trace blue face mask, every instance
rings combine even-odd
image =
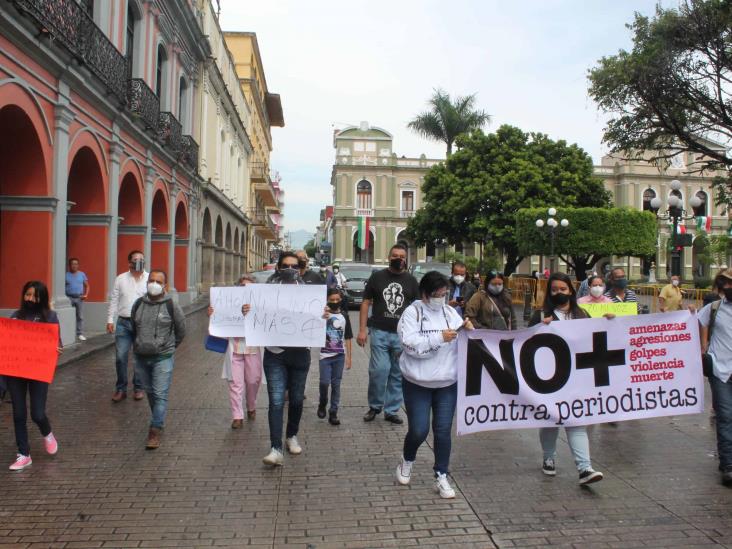
[[[613,286],[619,289],[623,290],[627,288],[628,282],[629,281],[625,278],[620,278],[613,281]]]

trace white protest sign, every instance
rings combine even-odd
[[[487,330],[462,331],[459,344],[457,431],[461,435],[487,430],[571,426],[702,412],[704,391],[697,318],[686,310],[673,313],[563,321],[557,321],[514,332]]]
[[[215,313],[210,317],[209,334],[220,337],[246,337],[247,345],[252,346],[314,347],[322,347],[325,342],[326,321],[322,318],[326,302],[326,285],[250,284],[245,286],[210,288],[210,303]],[[243,304],[248,304],[252,307],[247,315],[243,315],[241,310]]]

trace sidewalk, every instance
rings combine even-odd
[[[600,425],[590,430],[594,466],[606,474],[604,482],[580,489],[563,432],[560,436],[557,478],[542,476],[538,433],[534,430],[485,433],[454,439],[452,466],[457,498],[443,501],[432,492],[431,449],[421,448],[410,487],[396,486],[393,475],[407,426],[392,426],[379,416],[372,424],[361,421],[366,408],[367,354],[355,345],[354,369],[344,374],[342,426],[334,427],[316,417],[318,375],[314,360],[308,381],[306,405],[299,437],[305,452],[300,456],[286,456],[283,468],[269,469],[260,462],[268,449],[266,386],[260,392],[257,419],[232,432],[226,385],[220,378],[222,356],[202,350],[208,321],[203,310],[188,317],[189,334],[178,352],[167,425],[161,448],[153,452],[143,450],[150,410],[144,401],[113,404],[114,361],[112,347],[65,365],[50,390],[49,415],[61,445],[57,457],[45,456],[37,430],[30,426],[34,465],[20,474],[5,470],[14,454],[10,405],[0,405],[0,423],[5,434],[0,440],[0,479],[0,547],[283,547],[306,548],[413,547],[529,547],[608,548],[732,546],[732,491],[719,485],[714,454],[714,432],[706,415]]]

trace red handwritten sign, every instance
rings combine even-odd
[[[12,319],[0,318],[0,375],[5,375],[43,381],[49,383],[53,380],[58,358],[59,328],[57,324],[34,322]]]

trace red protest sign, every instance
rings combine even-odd
[[[14,319],[0,318],[0,375],[5,375],[26,378],[50,383],[53,378],[58,359],[59,329],[58,324],[50,323],[32,322]]]

